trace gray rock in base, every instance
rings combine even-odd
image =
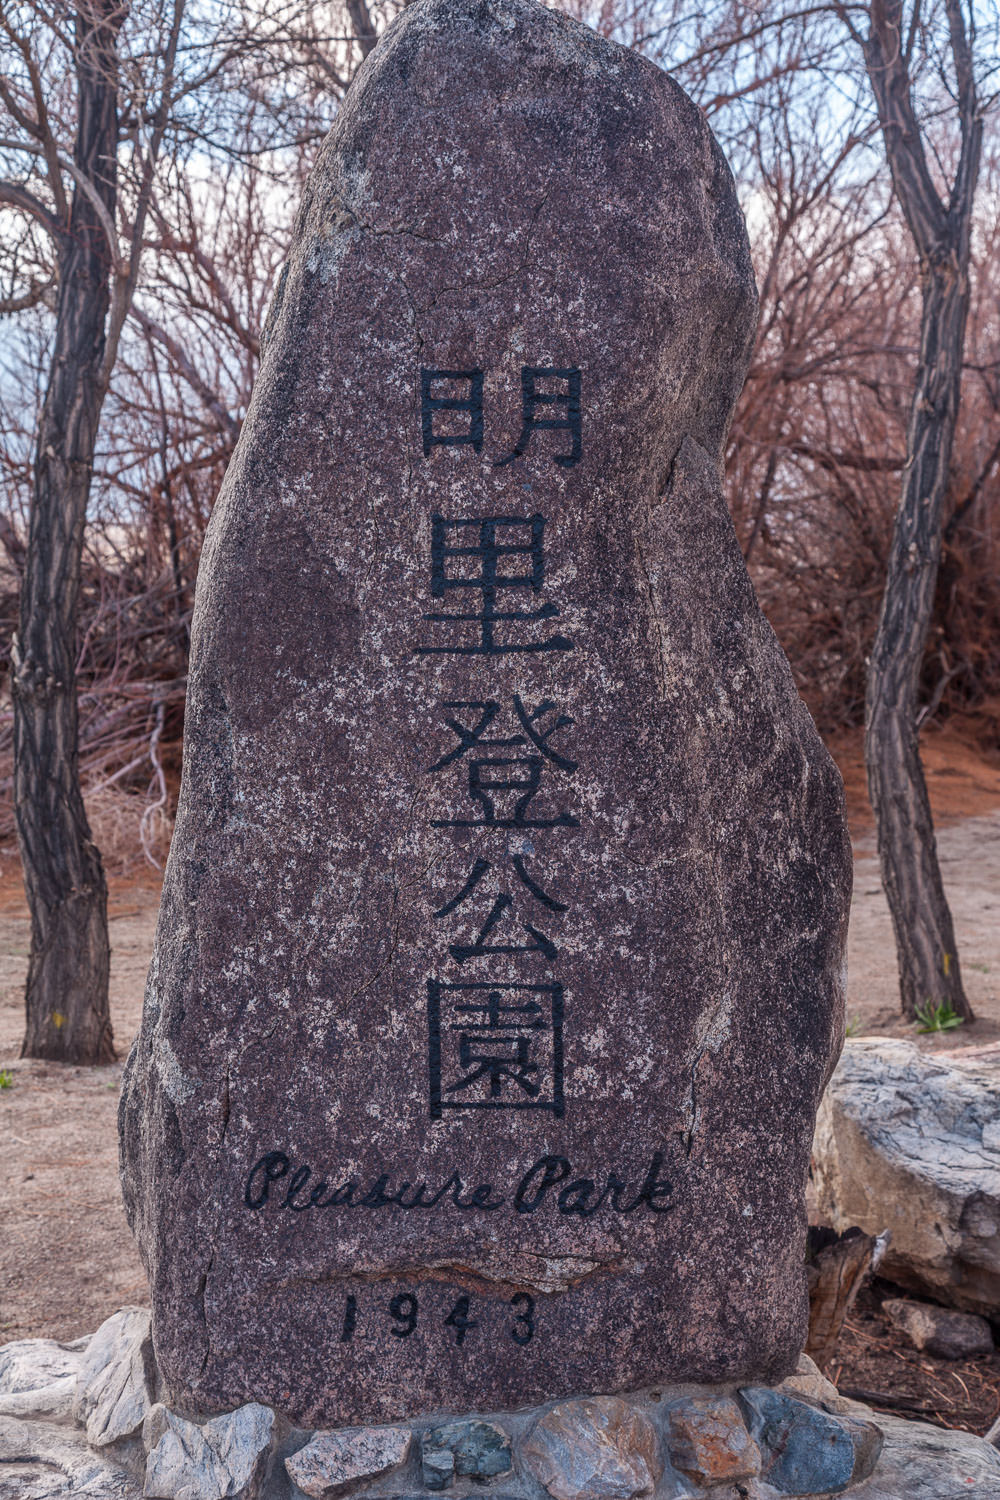
[[[438,1447],[430,1447],[427,1452],[421,1454],[421,1478],[424,1485],[428,1490],[439,1491],[448,1487],[454,1482],[454,1456],[449,1449]]]
[[[519,1451],[523,1463],[555,1500],[633,1500],[652,1491],[662,1471],[655,1428],[648,1418],[617,1398],[602,1397],[559,1404],[540,1419]]]
[[[421,1471],[424,1484],[431,1490],[440,1490],[450,1485],[457,1476],[482,1484],[512,1468],[510,1440],[506,1433],[491,1423],[460,1421],[428,1430],[421,1438]]]
[[[1000,1043],[945,1056],[930,1056],[908,1041],[863,1039],[849,1040],[819,1110],[814,1145],[814,1172],[821,1211],[839,1231],[856,1224],[868,1233],[893,1232],[880,1272],[901,1286],[966,1311],[994,1317],[1000,1310]]]
[[[150,1411],[143,1437],[156,1439],[148,1455],[143,1493],[145,1500],[256,1500],[261,1494],[275,1433],[275,1412],[254,1402],[200,1425],[181,1419],[160,1405]]]
[[[0,1500],[141,1500],[141,1486],[122,1469],[88,1446],[83,1430],[69,1425],[11,1419],[0,1416]]]
[[[850,1491],[851,1500],[960,1500],[966,1496],[971,1500],[1000,1500],[1000,1453],[981,1438],[969,1433],[938,1428],[878,1413],[877,1422],[884,1435],[884,1446],[875,1470],[869,1479]]]
[[[78,1373],[73,1405],[73,1417],[86,1427],[87,1442],[94,1447],[104,1447],[129,1437],[140,1430],[153,1401],[154,1360],[150,1331],[150,1312],[144,1309],[125,1308],[106,1320],[90,1340]]]
[[[47,1421],[68,1420],[72,1415],[76,1385],[76,1376],[69,1375],[40,1388],[22,1392],[0,1395],[0,1416]]]
[[[739,1397],[747,1413],[750,1429],[762,1451],[762,1479],[778,1493],[800,1497],[843,1493],[852,1483],[868,1477],[875,1467],[882,1445],[881,1429],[872,1422],[849,1416],[832,1414],[769,1387],[741,1389]]]
[[[19,1340],[0,1346],[0,1415],[50,1421],[65,1419],[71,1415],[77,1375],[90,1337],[67,1343],[46,1339]]]
[[[930,1304],[901,1299],[889,1299],[882,1304],[882,1310],[894,1325],[903,1331],[918,1349],[941,1358],[959,1360],[987,1356],[993,1352],[994,1345],[990,1325],[986,1319],[975,1314],[953,1311]]]
[[[824,1409],[876,1425],[883,1435],[883,1445],[871,1476],[850,1489],[851,1500],[959,1500],[962,1495],[974,1496],[976,1500],[1000,1500],[1000,1454],[991,1444],[989,1433],[984,1439],[965,1432],[943,1430],[921,1423],[885,1415],[840,1396],[835,1387],[823,1377],[811,1359],[801,1355],[796,1374],[782,1383],[782,1392],[805,1395]],[[1000,1439],[1000,1422],[996,1423],[996,1435]]]
[[[327,1500],[352,1483],[372,1478],[400,1467],[409,1455],[412,1439],[411,1433],[401,1428],[366,1428],[352,1431],[321,1433],[284,1461],[289,1477],[310,1500]]]

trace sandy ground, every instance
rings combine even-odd
[[[23,987],[29,948],[29,924],[16,860],[9,857],[0,862],[0,1066],[10,1074],[11,1086],[0,1093],[0,1341],[33,1336],[72,1338],[91,1331],[118,1306],[148,1302],[145,1274],[124,1218],[117,1173],[116,1115],[121,1063],[97,1069],[17,1060],[23,1024]],[[123,1058],[139,1023],[144,982],[152,944],[159,893],[158,881],[112,881],[108,912],[112,947],[111,978],[112,1023],[119,1055]]]
[[[966,994],[977,1016],[976,1024],[917,1038],[924,1047],[934,1050],[985,1044],[1000,1039],[1000,816],[1000,811],[938,830],[940,864],[955,923],[957,943]],[[894,940],[890,916],[881,887],[874,841],[866,839],[855,851],[855,884],[849,938],[848,1016],[852,1034],[876,1033],[913,1037],[913,1027],[900,1016]]]
[[[16,860],[10,851],[0,859],[0,1066],[10,1079],[0,1096],[0,1341],[31,1336],[71,1338],[88,1333],[121,1305],[147,1300],[145,1278],[122,1212],[117,1175],[116,1110],[121,1063],[95,1070],[18,1060],[29,928]],[[974,1026],[916,1040],[934,1051],[1000,1039],[1000,767],[986,762],[955,735],[929,737],[924,755],[939,829],[939,848],[968,994],[979,1018]],[[898,1016],[894,946],[890,920],[881,889],[856,740],[833,746],[845,774],[857,858],[849,956],[849,1013],[855,1033],[915,1034]],[[112,879],[109,914],[113,947],[111,1001],[115,1042],[123,1058],[138,1026],[144,979],[152,942],[159,893],[153,871],[144,876]]]
[[[848,1016],[852,1034],[887,1034],[910,1037],[931,1051],[986,1044],[1000,1039],[1000,755],[987,758],[962,734],[950,731],[924,737],[922,753],[935,821],[940,866],[954,921],[965,990],[977,1018],[974,1025],[920,1037],[899,1013],[895,944],[890,915],[881,886],[872,815],[866,798],[860,737],[854,736],[831,745],[844,776],[855,857],[855,877],[848,951]]]

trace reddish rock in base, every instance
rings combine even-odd
[[[411,1447],[412,1434],[399,1427],[320,1433],[285,1461],[287,1472],[299,1489],[312,1500],[326,1500],[363,1482],[396,1469],[405,1463]]]
[[[121,1117],[124,1198],[151,1277],[155,1352],[168,1400],[184,1412],[267,1402],[303,1425],[334,1426],[439,1411],[498,1411],[576,1393],[676,1381],[769,1380],[791,1370],[806,1331],[803,1194],[816,1104],[843,1035],[841,973],[851,874],[841,786],[752,593],[719,486],[720,453],[751,348],[756,307],[748,244],[731,176],[697,107],[655,66],[531,0],[422,0],[404,11],[361,69],[312,174],[267,329],[260,376],[203,551],[195,614],[181,795],[140,1034],[127,1067]]]
[[[738,1403],[730,1398],[688,1399],[668,1414],[668,1453],[673,1467],[701,1484],[709,1485],[757,1475],[761,1466],[760,1450],[747,1431]]]

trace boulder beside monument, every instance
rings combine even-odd
[[[853,1038],[846,1046],[818,1113],[813,1153],[815,1192],[824,1220],[842,1230],[854,1224],[871,1234],[889,1230],[889,1241],[881,1272],[889,1281],[934,1301],[995,1322],[1000,1318],[1000,1044],[994,1043],[933,1054],[902,1038]]]
[[[753,594],[719,486],[722,449],[751,348],[757,305],[747,239],[731,175],[698,109],[655,65],[530,0],[419,0],[392,25],[354,82],[309,182],[271,314],[255,394],[204,545],[195,610],[181,795],[139,1036],[130,1055],[120,1115],[124,1200],[150,1276],[159,1393],[180,1415],[261,1404],[301,1427],[377,1424],[443,1411],[493,1411],[669,1381],[761,1386],[792,1372],[806,1332],[804,1188],[816,1106],[843,1039],[843,958],[852,870],[841,784]]]

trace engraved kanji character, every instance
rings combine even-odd
[[[454,370],[420,368],[422,442],[424,456],[428,457],[433,446],[446,446],[471,445],[476,452],[480,451],[483,443],[483,373],[482,369]],[[462,432],[440,432],[435,430],[435,414],[439,412],[463,412],[469,414],[467,431]],[[470,392],[467,397],[433,395],[435,384],[445,382],[467,382]]]
[[[523,1036],[485,1040],[462,1033],[460,1037],[460,1067],[471,1070],[456,1082],[448,1086],[447,1092],[456,1093],[469,1088],[482,1078],[488,1078],[490,1099],[499,1099],[504,1081],[511,1080],[533,1099],[538,1097],[541,1087],[528,1076],[539,1073],[538,1065],[529,1062],[530,1038]]]
[[[558,947],[534,926],[525,921],[523,926],[531,941],[525,944],[514,944],[489,941],[498,926],[512,909],[515,902],[507,890],[496,896],[477,936],[471,944],[454,943],[449,946],[449,952],[456,962],[463,963],[469,959],[495,955],[513,955],[539,953],[551,962],[558,956]],[[480,857],[476,861],[464,885],[456,895],[433,913],[438,920],[450,915],[470,898],[483,878],[492,867],[489,861]],[[532,897],[552,911],[562,913],[568,908],[548,894],[528,875],[521,856],[515,854],[511,859],[518,879]]]
[[[522,403],[522,428],[512,453],[494,462],[494,467],[505,466],[525,454],[533,434],[540,430],[565,430],[570,433],[571,447],[568,453],[554,455],[553,462],[562,467],[570,467],[578,463],[582,455],[581,375],[579,368],[533,367],[524,366],[521,371]],[[565,381],[565,390],[555,392],[538,389],[537,380]],[[537,408],[548,409],[562,408],[564,415],[556,417],[541,417],[536,415]]]
[[[550,601],[533,610],[497,608],[509,591],[530,590],[537,595],[543,589],[545,574],[543,542],[545,521],[540,514],[529,516],[497,516],[451,520],[438,515],[432,517],[431,560],[431,597],[443,599],[456,590],[479,594],[478,609],[425,613],[423,619],[436,624],[475,624],[479,631],[458,644],[421,644],[414,648],[417,654],[498,655],[572,650],[574,642],[559,634],[544,639],[506,640],[507,627],[540,622],[557,617],[560,611]],[[498,626],[504,638],[498,640]]]
[[[499,702],[484,700],[446,700],[441,706],[446,709],[480,710],[479,721],[470,728],[454,717],[446,718],[445,722],[457,736],[459,743],[431,766],[428,770],[437,771],[459,759],[476,746],[510,749],[532,743],[551,761],[561,769],[571,773],[577,769],[577,763],[553,749],[548,741],[558,730],[572,726],[576,721],[570,716],[557,713],[547,729],[543,727],[544,716],[556,709],[556,703],[547,699],[530,711],[518,694],[513,694],[514,712],[528,736],[517,734],[505,737],[486,737],[486,731],[491,728],[500,710]]]
[[[430,1100],[432,1118],[441,1118],[445,1109],[544,1109],[561,1116],[564,1112],[562,1031],[563,993],[561,985],[498,984],[494,983],[452,984],[430,979],[428,989]]]
[[[465,819],[439,819],[432,822],[433,827],[454,827],[512,829],[538,829],[579,826],[579,819],[567,812],[561,812],[552,817],[529,817],[528,812],[541,787],[542,773],[545,762],[542,756],[494,757],[470,760],[468,768],[468,787],[470,795],[482,808],[482,817]],[[498,794],[517,794],[512,806],[497,808]]]

